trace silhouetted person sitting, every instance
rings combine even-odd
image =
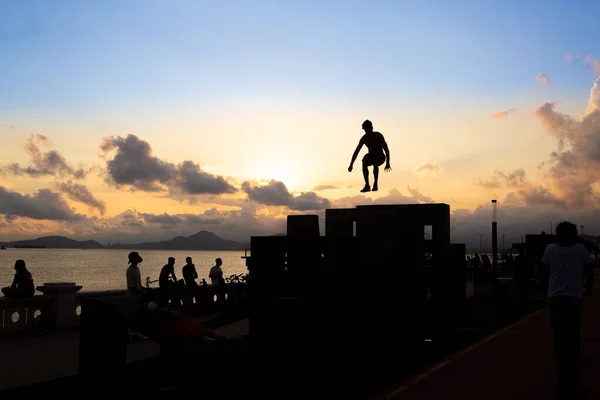
[[[35,290],[33,279],[31,273],[27,270],[26,265],[24,260],[20,259],[15,262],[14,268],[16,272],[11,286],[0,289],[5,296],[5,297],[24,298],[33,297]]]
[[[559,388],[562,394],[571,396],[576,389],[579,377],[580,327],[580,318],[583,294],[583,273],[586,265],[589,261],[589,253],[582,244],[577,243],[578,237],[576,225],[568,222],[560,222],[556,228],[556,243],[547,246],[541,260],[541,266],[550,269],[550,275],[548,289],[549,307],[554,335],[554,348],[559,366]]]
[[[174,257],[168,257],[168,264],[164,265],[160,272],[159,279],[160,301],[161,307],[166,307],[171,299],[172,304],[176,306],[180,306],[177,284],[177,279],[174,271],[175,259]]]
[[[362,124],[362,128],[365,132],[354,152],[348,170],[350,173],[353,169],[353,165],[363,145],[367,145],[368,153],[362,158],[362,169],[365,182],[365,186],[360,192],[378,191],[378,185],[379,167],[386,161],[385,171],[391,171],[390,160],[390,154],[388,146],[382,134],[378,132],[374,132],[372,122],[366,119]],[[373,166],[374,183],[372,190],[369,184],[369,176],[368,167]]]

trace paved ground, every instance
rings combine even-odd
[[[79,336],[78,330],[69,332],[57,332],[44,337],[36,337],[31,334],[26,334],[10,337],[3,337],[0,341],[0,390],[78,374]],[[159,346],[150,340],[128,344],[128,362],[134,362],[159,356]],[[248,320],[243,320],[215,330],[224,335],[232,337],[246,334],[248,330]]]
[[[500,331],[488,338],[450,357],[446,360],[428,370],[414,376],[397,386],[389,389],[377,396],[377,400],[410,400],[448,398],[465,400],[526,399],[557,399],[556,384],[556,364],[552,347],[552,339],[548,311],[544,309]],[[600,294],[597,290],[593,296],[585,300],[582,322],[582,358],[581,362],[582,386],[587,399],[600,399],[600,328]]]

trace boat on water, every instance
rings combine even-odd
[[[6,250],[6,246],[2,246],[1,245],[0,250]]]

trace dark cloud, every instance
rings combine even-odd
[[[70,198],[75,201],[80,202],[87,205],[92,209],[97,209],[103,216],[106,211],[106,203],[96,198],[89,190],[85,185],[74,183],[71,181],[66,182],[62,182],[55,185],[56,189],[66,194]]]
[[[153,214],[141,213],[140,216],[146,222],[152,224],[156,224],[160,225],[163,229],[167,230],[175,228],[183,222],[182,218],[176,215],[172,215],[165,213],[157,215]]]
[[[48,189],[44,189],[38,190],[34,195],[21,194],[0,186],[0,214],[23,217],[40,220],[72,221],[86,219],[83,215],[74,212],[60,195]]]
[[[39,134],[28,138],[25,146],[25,150],[30,157],[30,165],[26,166],[22,166],[18,163],[13,163],[2,167],[3,171],[19,176],[26,175],[35,178],[46,176],[61,177],[71,177],[75,179],[83,179],[94,169],[81,166],[76,168],[68,164],[65,158],[60,152],[53,150],[43,151],[41,147],[51,147],[51,141],[45,136]]]
[[[247,193],[249,199],[257,203],[269,206],[280,206],[287,207],[292,210],[304,211],[313,210],[320,210],[328,208],[332,205],[329,200],[320,196],[313,192],[305,192],[297,195],[290,192],[284,183],[280,181],[272,180],[263,185],[257,183],[245,182],[242,185],[242,190]]]
[[[210,231],[224,238],[244,242],[254,235],[268,235],[274,232],[285,232],[285,219],[268,216],[258,215],[255,207],[246,202],[239,210],[218,210],[214,208],[198,214],[166,214],[141,213],[135,210],[128,210],[111,218],[101,218],[93,217],[85,221],[69,223],[66,234],[79,237],[93,238],[103,241],[129,243],[138,242],[167,240],[177,236],[188,236],[202,230]],[[54,230],[65,228],[56,226]],[[51,229],[45,228],[45,232]]]
[[[177,172],[173,186],[175,188],[181,192],[187,194],[217,194],[234,193],[238,190],[229,183],[221,176],[215,176],[202,171],[199,165],[191,161],[185,161],[177,166]]]
[[[199,165],[191,161],[185,161],[177,165],[154,156],[150,144],[131,134],[126,137],[108,137],[104,139],[100,147],[105,154],[116,149],[116,153],[113,158],[107,161],[107,183],[117,187],[124,185],[130,186],[134,190],[140,190],[150,192],[161,192],[168,191],[176,195],[189,194],[193,195],[200,194],[218,194],[233,193],[238,190],[223,177],[210,174],[201,170]]]
[[[313,191],[318,191],[333,190],[338,189],[338,187],[334,185],[317,185],[312,188]]]
[[[224,217],[220,216],[218,211],[214,208],[201,214],[169,214],[165,213],[161,214],[155,214],[141,213],[139,214],[145,222],[152,224],[158,224],[165,229],[171,229],[181,225],[216,225],[224,222]]]
[[[12,225],[0,229],[2,240],[37,237],[50,234],[68,236],[73,238],[126,243],[165,240],[181,235],[187,236],[202,230],[211,231],[224,238],[245,242],[252,236],[285,233],[286,221],[285,215],[309,213],[318,215],[321,225],[321,232],[324,233],[324,210],[286,211],[283,216],[277,212],[264,213],[265,207],[253,202],[240,202],[238,208],[233,210],[221,210],[214,208],[195,214],[142,213],[135,210],[128,210],[111,217],[76,217],[62,221],[37,221],[26,218],[58,218],[43,213],[48,202],[36,200],[45,206],[36,214],[0,207],[0,213],[8,213]],[[556,208],[551,201],[540,201],[549,196],[544,190],[527,192],[532,196],[537,195],[537,199],[529,199],[534,205],[527,205],[519,190],[508,194],[505,199],[499,201],[498,218],[499,242],[504,234],[507,247],[513,242],[519,242],[522,235],[550,230],[550,223],[554,224],[559,220],[570,220],[579,226],[584,225],[586,233],[600,233],[600,209],[592,209],[582,212]],[[453,210],[451,216],[451,240],[455,243],[466,243],[469,249],[479,250],[479,234],[483,234],[483,249],[491,248],[491,205],[487,203],[471,211],[463,209]],[[397,190],[391,190],[386,196],[376,199],[361,195],[343,198],[334,202],[333,208],[352,208],[357,205],[378,204],[417,204],[430,201],[430,197],[408,186],[404,194]],[[19,204],[30,202],[25,195],[17,198]],[[21,216],[15,221],[15,215]]]

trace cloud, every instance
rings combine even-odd
[[[513,204],[519,204],[533,207],[546,206],[551,206],[564,210],[567,206],[566,202],[558,197],[545,187],[527,180],[525,172],[523,168],[519,168],[507,174],[497,169],[490,180],[479,180],[478,185],[488,189],[493,189],[508,188],[517,190],[508,193],[503,201]]]
[[[242,185],[242,190],[247,194],[249,199],[263,205],[288,207],[292,210],[306,211],[309,210],[322,210],[330,207],[330,202],[328,199],[321,197],[314,192],[306,192],[298,194],[290,193],[285,184],[280,181],[272,180],[263,185],[246,181]]]
[[[415,168],[414,173],[418,176],[424,178],[432,178],[439,175],[443,174],[443,169],[439,163],[435,162],[427,162],[421,164]]]
[[[9,164],[2,167],[2,171],[10,173],[18,176],[27,175],[33,178],[45,176],[62,177],[71,177],[75,179],[83,179],[95,168],[84,168],[82,165],[76,168],[68,164],[65,158],[60,152],[54,150],[42,151],[42,146],[49,148],[53,145],[45,135],[37,134],[28,138],[25,146],[25,150],[30,157],[30,165],[26,166],[22,166],[18,163]]]
[[[552,191],[569,207],[576,209],[595,207],[600,206],[600,196],[597,191],[600,180],[600,109],[599,105],[600,77],[595,82],[591,90],[587,108],[583,116],[578,120],[555,110],[555,103],[545,102],[535,110],[535,114],[541,122],[558,140],[558,150],[550,154],[550,159],[545,164]]]
[[[582,60],[585,67],[592,71],[595,75],[600,76],[600,60],[597,59],[590,54],[585,55],[578,54],[574,54],[570,52],[565,55],[565,59],[570,63],[576,63]]]
[[[193,195],[202,194],[217,194],[234,193],[238,190],[222,176],[216,176],[201,170],[200,165],[191,161],[187,161],[177,164],[162,160],[155,156],[149,143],[131,134],[124,138],[111,136],[103,139],[101,149],[107,157],[109,152],[116,149],[116,153],[112,159],[107,160],[107,182],[116,187],[127,185],[133,190],[139,190],[149,192],[169,192],[176,195],[187,194]]]
[[[0,214],[23,217],[38,220],[72,221],[86,219],[83,215],[74,212],[60,195],[48,189],[41,189],[32,195],[24,195],[0,186]]]
[[[106,203],[96,198],[89,190],[85,185],[74,183],[71,181],[55,184],[56,189],[64,193],[71,199],[75,201],[80,202],[87,205],[92,209],[97,209],[103,216],[106,211]]]
[[[56,206],[47,207],[48,204],[60,204],[61,200],[59,194],[41,191],[41,195],[30,196],[17,194],[11,203],[21,205],[33,203],[38,207],[26,206],[27,212],[7,208],[4,194],[7,189],[0,189],[0,214],[8,213],[4,218],[5,226],[0,226],[0,240],[15,240],[50,235],[63,235],[78,239],[93,239],[101,241],[128,243],[167,240],[180,235],[188,236],[202,230],[211,231],[224,238],[245,242],[252,236],[268,235],[285,232],[286,215],[307,213],[318,214],[324,232],[324,210],[287,211],[278,206],[266,206],[247,201],[240,201],[237,208],[230,210],[210,209],[200,213],[147,213],[131,209],[109,217],[83,217],[76,214],[62,201],[63,216],[51,209],[62,209]],[[527,233],[536,233],[549,230],[550,221],[570,220],[577,224],[586,226],[586,232],[600,232],[600,209],[596,208],[582,211],[575,211],[557,208],[553,203],[557,198],[542,188],[530,189],[528,185],[508,193],[505,199],[499,202],[499,236],[506,235],[506,244],[519,241],[521,236]],[[453,243],[466,243],[469,249],[479,249],[479,233],[490,233],[491,205],[487,202],[471,211],[463,209],[454,210],[451,215],[451,239]],[[408,185],[402,193],[396,189],[390,190],[384,197],[373,199],[362,194],[331,201],[331,208],[352,208],[358,205],[381,204],[416,204],[433,202],[433,198]],[[491,237],[487,235],[484,239],[484,248],[491,245]],[[52,220],[42,221],[45,217]]]
[[[77,221],[70,223],[66,226],[56,226],[52,228],[44,228],[44,233],[53,229],[73,237],[88,238],[104,241],[127,243],[133,243],[168,240],[176,236],[188,236],[202,230],[210,231],[224,238],[244,242],[248,242],[251,236],[268,235],[280,232],[285,232],[285,219],[279,216],[265,214],[253,204],[247,203],[238,209],[232,210],[220,210],[213,208],[200,213],[161,214],[145,213],[135,210],[127,210],[115,216],[107,218],[91,218],[85,221]]]
[[[560,220],[573,222],[577,225],[585,225],[585,231],[596,234],[600,233],[600,210],[594,209],[583,211],[570,211],[557,209],[550,206],[536,208],[517,202],[511,201],[512,196],[498,203],[498,226],[499,246],[502,246],[502,236],[505,236],[505,248],[510,248],[512,243],[521,243],[521,236],[528,234],[538,234],[544,231],[550,233],[550,225],[556,226],[556,222]],[[478,207],[473,210],[459,209],[453,211],[451,215],[451,237],[453,243],[466,243],[468,248],[479,251],[479,233],[484,234],[483,241],[483,249],[491,249],[491,204],[487,203]]]
[[[185,161],[177,165],[176,172],[173,183],[170,183],[172,191],[177,191],[178,193],[191,194],[219,194],[234,193],[238,190],[229,183],[221,176],[216,176],[202,171],[199,165],[191,161]]]
[[[590,54],[585,57],[584,62],[584,63],[588,69],[589,68],[595,74],[600,77],[600,60],[599,60],[595,58]]]
[[[498,119],[502,119],[506,118],[510,115],[515,113],[519,113],[517,109],[512,109],[512,108],[505,111],[500,111],[495,113],[491,115],[491,118]]]
[[[539,73],[536,77],[536,81],[540,82],[543,85],[547,87],[551,86],[550,85],[550,80],[548,76],[544,73]]]
[[[594,83],[593,87],[590,91],[590,96],[588,102],[588,106],[586,110],[584,115],[586,116],[600,109],[600,77]]]
[[[552,131],[557,131],[561,129],[571,122],[571,118],[565,115],[555,112],[556,102],[545,102],[534,110],[534,115],[539,118],[543,125],[543,126]]]
[[[507,174],[501,171],[495,170],[493,175],[490,180],[479,180],[478,185],[488,189],[500,188],[504,186],[511,188],[521,187],[527,184],[524,168],[519,168],[510,173]]]
[[[580,56],[581,55],[574,55],[574,54],[570,52],[565,55],[565,59],[570,63],[575,63],[579,60]]]
[[[311,190],[316,191],[333,190],[338,189],[338,187],[333,185],[317,185],[311,188],[313,189]]]
[[[335,208],[352,208],[358,205],[368,205],[401,204],[409,204],[432,203],[433,199],[425,195],[416,189],[414,189],[407,185],[406,188],[409,194],[410,195],[403,195],[399,190],[395,189],[390,190],[387,195],[376,199],[371,198],[364,195],[360,195],[345,197],[332,201],[332,206]]]

